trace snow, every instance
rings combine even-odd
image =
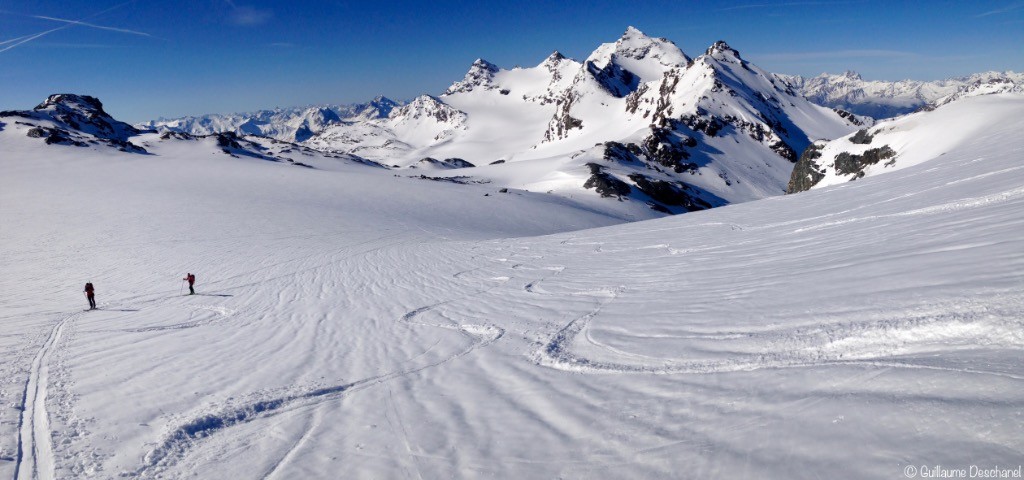
[[[825,144],[817,163],[823,166],[825,176],[813,188],[819,188],[853,180],[855,175],[838,173],[834,166],[835,157],[842,152],[859,155],[870,149],[875,149],[887,146],[897,154],[892,160],[885,160],[864,169],[864,176],[876,175],[916,165],[947,154],[977,142],[1000,143],[1004,141],[1006,124],[1013,124],[1024,109],[1024,95],[1017,93],[1003,93],[986,87],[941,106],[932,111],[923,111],[880,123],[866,131],[873,136],[869,144],[856,144],[851,142],[853,134]]]
[[[0,133],[0,232],[4,330],[0,335],[0,474],[20,478],[302,478],[489,477],[510,478],[896,478],[907,465],[1002,466],[1024,463],[1023,405],[1024,219],[1024,117],[1020,98],[991,95],[964,99],[878,128],[876,143],[891,130],[902,168],[856,182],[656,220],[621,224],[631,207],[600,201],[407,178],[390,171],[309,152],[300,154],[314,169],[222,153],[214,139],[162,140],[155,133],[132,138],[148,155],[119,152],[105,146],[46,145],[6,117]],[[100,311],[86,312],[79,291],[87,280],[95,284]],[[957,118],[978,122],[981,133],[954,135]],[[197,296],[180,295],[184,273],[197,274]]]

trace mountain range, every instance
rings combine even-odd
[[[895,81],[864,80],[859,73],[848,71],[841,74],[830,74],[824,73],[815,77],[805,77],[794,75],[778,75],[794,87],[800,93],[816,104],[844,110],[860,115],[868,116],[878,119],[890,118],[912,112],[941,98],[981,84],[1010,82],[1019,85],[1024,85],[1024,73],[988,71],[967,76],[934,81],[905,80]]]
[[[78,145],[107,142],[122,150],[146,153],[153,141],[213,141],[224,153],[309,166],[331,159],[395,170],[401,175],[460,184],[490,184],[504,190],[542,192],[591,204],[633,219],[699,210],[802,190],[805,186],[793,186],[794,165],[805,149],[873,127],[877,119],[859,113],[870,105],[919,109],[974,92],[1004,91],[1022,84],[1020,74],[992,72],[944,82],[866,82],[851,71],[839,76],[824,75],[810,79],[771,73],[752,64],[723,40],[715,43],[698,56],[689,56],[669,39],[652,37],[630,26],[618,40],[600,45],[582,62],[554,52],[534,67],[505,69],[483,59],[474,61],[465,75],[439,95],[422,95],[408,102],[397,102],[382,96],[362,104],[306,107],[154,121],[132,127],[109,117],[96,98],[66,94],[53,96],[31,112],[6,112],[38,120],[30,135],[45,136],[48,142]],[[152,131],[143,143],[129,137]],[[79,125],[98,123],[84,130]]]

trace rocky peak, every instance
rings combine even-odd
[[[545,66],[549,68],[549,69],[558,65],[567,58],[563,54],[556,50],[547,57],[541,64],[541,66]]]
[[[393,110],[389,117],[393,120],[399,120],[430,118],[440,123],[460,123],[464,120],[466,115],[462,112],[446,104],[439,99],[428,95],[421,95],[408,104]]]
[[[395,107],[401,106],[400,104],[384,96],[377,96],[368,103],[358,106],[355,111],[354,117],[363,120],[375,119],[388,117]]]
[[[101,102],[96,98],[88,95],[68,94],[53,94],[32,110],[37,113],[45,116],[72,129],[81,131],[101,138],[125,141],[129,137],[141,132],[127,123],[115,120],[104,110]]]
[[[483,59],[478,58],[471,66],[462,81],[453,83],[442,95],[449,95],[457,93],[463,93],[472,91],[477,88],[490,89],[494,89],[493,80],[494,74],[499,71],[499,67]]]
[[[860,74],[854,71],[848,70],[841,75],[845,79],[851,80],[862,81],[863,80]]]
[[[68,94],[54,94],[49,96],[46,100],[34,108],[35,111],[75,111],[85,115],[89,115],[110,117],[103,109],[102,103],[96,98],[88,95]]]
[[[721,60],[727,58],[727,56],[731,56],[737,59],[741,59],[740,53],[728,45],[725,41],[719,40],[709,47],[705,53],[707,55]]]

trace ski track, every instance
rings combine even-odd
[[[445,364],[493,343],[503,336],[504,330],[495,326],[470,324],[460,325],[424,323],[413,319],[428,311],[458,299],[450,299],[409,311],[398,320],[406,324],[455,330],[471,338],[471,344],[462,350],[434,362],[419,366],[385,373],[338,385],[313,389],[306,392],[257,401],[244,406],[228,409],[218,413],[204,415],[187,422],[172,430],[161,444],[146,455],[140,468],[132,472],[133,476],[144,477],[159,476],[160,472],[173,465],[201,440],[225,429],[284,412],[334,400],[350,393],[366,389]],[[459,299],[472,297],[495,289],[497,285],[473,292]],[[267,474],[268,479],[278,468],[284,459]]]
[[[1024,319],[1016,317],[1011,308],[1003,312],[983,309],[938,314],[906,315],[881,320],[828,323],[813,326],[758,332],[717,332],[680,337],[720,342],[724,340],[737,341],[728,358],[717,360],[661,360],[660,365],[619,363],[595,360],[574,354],[570,348],[580,333],[593,345],[622,357],[651,358],[640,354],[625,352],[594,341],[586,330],[592,320],[622,292],[620,287],[593,310],[573,320],[553,336],[533,357],[536,364],[556,369],[578,373],[653,374],[705,374],[787,368],[815,367],[829,365],[863,365],[936,370],[991,375],[1020,380],[1024,377],[1003,372],[933,366],[900,361],[898,355],[918,352],[938,345],[945,349],[987,347],[1016,349],[1024,348]]]
[[[76,313],[63,316],[53,328],[34,358],[24,390],[18,429],[17,454],[14,475],[14,480],[50,480],[55,478],[55,460],[49,422],[49,413],[46,408],[47,390],[49,378],[49,362],[54,349],[60,338],[65,325],[80,314]]]

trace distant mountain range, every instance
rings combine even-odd
[[[789,83],[802,95],[817,104],[879,119],[889,118],[912,112],[925,105],[944,97],[980,84],[1008,82],[1024,86],[1024,73],[990,71],[967,76],[935,81],[904,80],[891,82],[887,81],[865,80],[856,72],[848,71],[842,74],[829,74],[825,73],[815,77],[804,77],[792,75],[778,75]]]

